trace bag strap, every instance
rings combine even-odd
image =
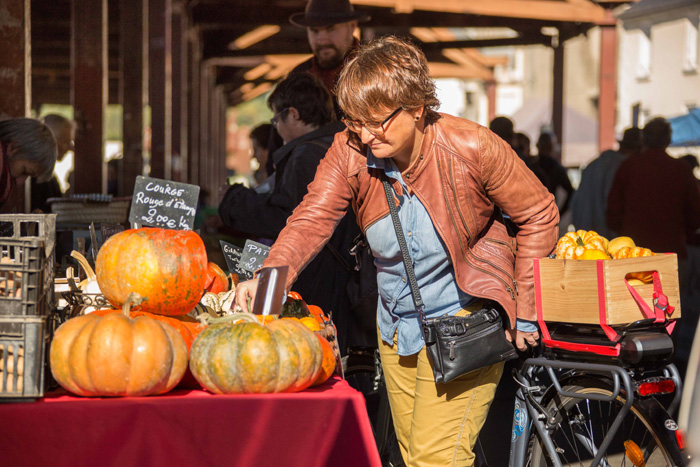
[[[422,323],[426,323],[424,311],[424,304],[422,300],[405,239],[398,216],[392,188],[385,176],[382,181],[389,207],[395,232],[401,249],[403,261],[406,270],[414,304],[419,314]]]

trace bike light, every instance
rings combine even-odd
[[[625,453],[628,459],[637,467],[645,467],[646,465],[643,452],[635,442],[631,440],[626,440],[628,441],[624,441]]]
[[[682,430],[679,429],[675,431],[675,435],[679,446],[681,450],[684,450],[685,446],[685,438],[684,434]]]
[[[672,379],[662,378],[651,378],[638,383],[637,392],[640,396],[646,396],[671,393],[675,391],[675,384]]]

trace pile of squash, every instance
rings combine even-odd
[[[292,296],[285,307],[305,308],[307,315],[264,320],[247,313],[238,313],[226,323],[208,323],[187,316],[199,302],[204,293],[219,294],[229,292],[229,278],[217,265],[208,262],[203,240],[195,232],[147,228],[126,230],[109,238],[101,248],[96,260],[96,274],[101,292],[115,308],[97,311],[69,319],[56,330],[50,348],[50,367],[55,380],[68,391],[80,396],[141,396],[164,394],[179,384],[191,387],[197,384],[214,393],[294,392],[324,382],[334,373],[336,351],[328,341],[334,341],[334,328],[316,306],[314,316],[301,298]]]
[[[557,259],[601,260],[634,258],[656,255],[650,249],[637,246],[632,238],[625,236],[616,237],[610,241],[594,231],[579,230],[574,232],[569,232],[560,238],[556,246],[555,254]],[[634,279],[642,283],[651,283],[652,277],[648,272],[628,273],[628,279]]]

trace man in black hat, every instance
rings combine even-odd
[[[346,60],[359,45],[359,41],[352,35],[359,22],[369,21],[370,17],[364,13],[355,11],[348,0],[310,0],[306,7],[305,12],[291,15],[289,19],[292,25],[306,28],[308,40],[314,56],[293,69],[290,74],[301,72],[308,72],[318,77],[330,92],[334,98],[335,110],[339,119],[342,115],[333,94],[336,82]]]

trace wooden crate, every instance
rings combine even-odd
[[[629,273],[651,271],[658,271],[664,294],[668,297],[669,304],[675,308],[669,319],[677,318],[681,316],[677,260],[676,254],[661,254],[656,256],[610,260],[567,260],[540,258],[535,260],[535,276],[536,304],[539,312],[545,321],[589,324],[623,325],[646,318],[626,286],[625,276]],[[653,311],[653,297],[654,287],[652,283],[633,287]]]

